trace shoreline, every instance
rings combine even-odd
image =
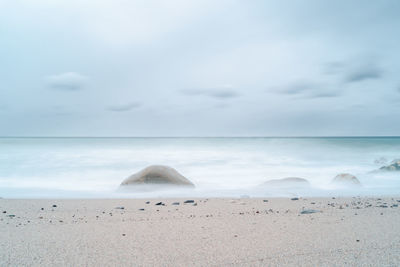
[[[292,198],[202,198],[92,199],[0,199],[0,265],[81,266],[194,266],[233,266],[297,265],[310,266],[333,265],[400,265],[400,231],[397,226],[400,221],[400,196],[394,197],[366,197]],[[193,200],[193,203],[184,204],[184,200]]]

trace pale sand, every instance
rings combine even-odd
[[[196,199],[197,206],[182,203],[182,199],[149,200],[151,204],[145,204],[145,199],[103,200],[14,200],[0,199],[0,212],[8,211],[0,214],[0,266],[231,266],[273,266],[277,265],[302,266],[341,266],[345,265],[358,266],[400,266],[400,209],[395,205],[400,205],[399,198],[337,198],[313,198],[294,200],[279,198],[269,198],[269,203],[259,199]],[[315,214],[299,214],[303,207],[323,211]],[[154,206],[159,201],[165,202],[166,206]],[[171,204],[176,201],[180,201],[179,207]],[[16,215],[12,219],[7,215]],[[125,209],[115,209],[121,206]]]

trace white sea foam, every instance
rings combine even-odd
[[[381,158],[391,159],[400,158],[400,138],[119,138],[60,138],[18,139],[2,138],[0,142],[0,196],[5,197],[177,197],[194,196],[238,197],[245,195],[257,197],[268,196],[279,196],[390,195],[398,194],[400,187],[400,172],[370,173],[380,167],[375,161]],[[196,189],[170,189],[129,193],[116,190],[123,179],[149,165],[160,164],[173,167],[195,184]],[[270,179],[279,179],[286,177],[305,177],[311,184],[311,188],[263,188],[258,185]],[[356,175],[363,185],[359,188],[338,188],[330,183],[337,174],[347,172]]]

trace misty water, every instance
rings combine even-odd
[[[400,138],[394,137],[352,138],[0,138],[0,197],[16,198],[115,198],[176,197],[221,197],[322,196],[397,195],[400,190],[400,172],[373,172],[381,167],[400,157]],[[196,189],[167,189],[163,190],[126,192],[118,190],[120,183],[127,177],[150,165],[169,165],[196,184]],[[267,180],[284,178],[285,177],[303,177],[311,183],[311,188],[292,188],[278,189],[258,186]],[[352,173],[362,182],[362,187],[337,187],[330,182],[338,173]]]

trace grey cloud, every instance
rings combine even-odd
[[[130,103],[121,105],[117,105],[109,106],[107,109],[107,110],[115,112],[126,112],[136,108],[139,108],[142,104],[138,102],[133,102],[135,103]]]
[[[284,87],[282,87],[278,89],[278,93],[284,94],[288,95],[299,96],[302,98],[319,98],[336,97],[340,95],[342,91],[336,90],[334,90],[330,88],[326,85],[317,84],[309,82],[296,82]]]
[[[343,72],[346,67],[346,64],[343,62],[335,61],[337,62],[332,62],[326,63],[323,67],[323,73],[329,75],[333,75],[338,74]]]
[[[362,81],[370,79],[377,79],[381,78],[383,74],[382,70],[375,66],[368,65],[368,66],[359,67],[359,68],[349,72],[346,76],[344,81],[349,83]]]
[[[85,76],[78,73],[72,72],[68,72],[66,73],[59,74],[57,75],[47,76],[46,79],[47,86],[51,88],[51,89],[67,91],[76,91],[81,90],[84,88],[88,81],[88,77]]]
[[[280,89],[280,93],[292,95],[300,94],[307,91],[315,89],[316,85],[311,83],[305,82],[295,82],[297,83],[293,83],[285,87],[281,88]]]
[[[181,90],[181,93],[185,95],[194,96],[206,96],[221,99],[226,99],[233,98],[239,96],[237,92],[230,88],[226,88],[225,87],[221,88],[217,88],[211,89],[206,88],[202,89],[196,88],[198,89],[185,89]]]

